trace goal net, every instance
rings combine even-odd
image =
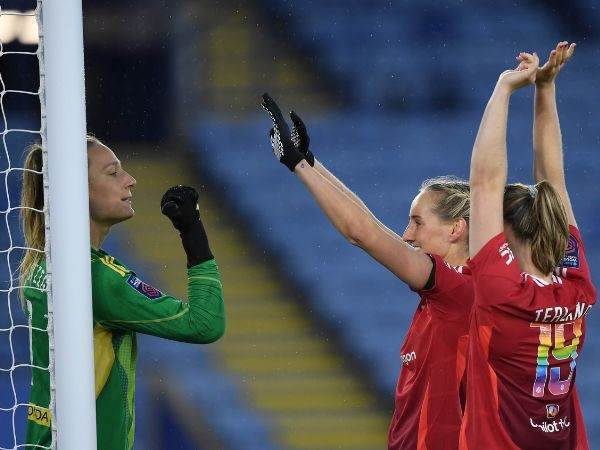
[[[87,183],[81,6],[81,0],[8,0],[0,3],[0,357],[0,450],[23,448],[94,449],[96,444],[93,375],[92,329]],[[30,288],[45,293],[44,318],[31,325],[32,303],[22,298],[21,263],[26,252],[32,252],[45,260],[46,271],[37,268]],[[21,186],[24,175],[43,176],[43,201],[38,209],[21,204]],[[24,213],[38,215],[46,235],[37,248],[27,248],[20,219]],[[49,387],[43,386],[43,406],[30,404],[30,390],[40,388],[32,384],[32,373],[49,377]],[[24,166],[27,148],[34,143],[41,144],[43,164],[34,170]],[[27,424],[43,427],[43,445],[28,445],[26,434]]]
[[[36,18],[36,2],[19,2],[28,9],[0,9],[0,128],[1,134],[0,167],[0,449],[20,448],[25,445],[25,428],[29,414],[35,414],[28,405],[31,380],[32,358],[30,347],[32,329],[29,325],[26,303],[20,301],[19,267],[26,249],[20,222],[22,208],[20,202],[24,152],[28,144],[41,141],[40,86],[38,43],[38,26]],[[37,368],[47,371],[51,368],[47,366]],[[45,215],[41,209],[34,214]]]

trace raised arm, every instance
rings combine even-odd
[[[314,169],[319,175],[332,185],[340,192],[346,196],[350,201],[361,209],[367,215],[377,222],[378,226],[390,234],[404,242],[397,234],[386,226],[370,211],[365,203],[351,190],[319,161],[315,159]],[[309,189],[311,188],[297,169],[296,173]],[[354,236],[358,238],[357,245],[360,240],[360,236]]]
[[[291,134],[291,138],[295,148],[308,163],[311,166],[322,176],[351,199],[355,203],[359,205],[365,212],[374,217],[363,201],[321,163],[315,159],[314,155],[309,149],[310,139],[305,125],[301,118],[292,110],[290,115],[293,125]],[[387,229],[380,221],[379,223]],[[388,229],[392,234],[392,231]]]
[[[470,171],[470,193],[471,201],[469,243],[469,249],[470,257],[475,256],[488,241],[503,230],[503,198],[507,175],[507,161],[506,134],[509,100],[510,96],[515,90],[534,82],[539,60],[536,54],[520,53],[521,62],[516,70],[507,70],[501,74],[484,112],[473,148]]]
[[[430,258],[405,242],[395,233],[378,220],[359,198],[346,187],[338,186],[316,169],[305,163],[299,163],[295,171],[300,179],[308,189],[332,224],[353,244],[358,246],[414,289],[422,289],[426,284],[431,272],[432,264]],[[324,166],[320,165],[321,170],[326,170]]]
[[[550,183],[560,196],[566,211],[569,224],[576,225],[575,219],[566,185],[564,170],[562,140],[556,100],[556,92],[555,79],[564,65],[571,57],[575,49],[575,43],[560,42],[555,49],[551,51],[548,59],[544,65],[538,69],[535,86],[533,141],[534,157],[534,177],[536,182],[546,180]]]
[[[100,325],[106,328],[121,330],[128,330],[183,342],[204,344],[214,342],[225,333],[225,314],[220,273],[214,259],[209,260],[188,268],[187,278],[188,298],[187,302],[164,293],[144,282],[128,269],[112,261],[108,264],[100,258],[92,262],[94,306],[94,319]]]
[[[427,283],[433,266],[429,257],[403,241],[401,237],[381,223],[358,197],[320,163],[316,161],[308,149],[308,136],[304,125],[296,114],[292,114],[294,129],[290,132],[277,105],[269,96],[263,96],[263,107],[270,113],[274,123],[271,138],[275,155],[291,170],[295,172],[308,189],[330,221],[342,235],[352,243],[364,249],[367,253],[414,289],[422,289]]]
[[[219,271],[211,251],[206,233],[199,214],[198,205],[198,194],[194,188],[179,185],[168,189],[161,201],[161,212],[169,218],[180,235],[187,258],[188,274],[187,278],[188,294],[187,302],[165,294],[140,280],[133,272],[115,262],[107,255],[99,256],[93,261],[92,268],[95,272],[94,280],[94,318],[102,326],[114,329],[131,330],[174,340],[195,343],[209,343],[221,338],[225,329],[225,314],[221,279]]]

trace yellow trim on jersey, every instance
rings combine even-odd
[[[188,278],[190,279],[188,280],[197,280],[195,279],[202,280],[207,280],[216,282],[218,285],[222,287],[222,284],[220,280],[215,278],[204,276],[193,276]]]
[[[109,377],[111,371],[114,364],[115,358],[114,350],[112,342],[112,333],[98,323],[95,323],[93,331],[94,353],[95,390],[95,395],[97,399],[104,387]]]
[[[125,277],[129,270],[123,266],[120,265],[114,262],[114,257],[107,255],[100,257],[99,260],[101,262],[105,265],[119,274],[120,276]]]
[[[189,312],[189,305],[183,305],[185,309],[174,315],[164,318],[153,319],[145,320],[108,320],[102,322],[109,323],[133,324],[157,323],[168,321],[176,319]]]
[[[27,414],[28,420],[32,421],[36,423],[41,426],[50,427],[52,416],[51,410],[32,404],[28,404]]]

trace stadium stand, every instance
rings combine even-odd
[[[442,174],[467,175],[470,152],[484,106],[499,72],[514,64],[514,56],[522,49],[535,49],[543,59],[561,37],[557,23],[537,4],[522,4],[500,17],[493,2],[479,2],[467,8],[457,5],[434,9],[434,2],[346,2],[332,1],[296,3],[271,0],[266,2],[269,13],[283,23],[296,44],[315,53],[315,64],[335,76],[351,100],[348,109],[308,114],[281,97],[284,108],[295,108],[307,122],[315,155],[364,199],[378,217],[401,234],[411,201],[423,179]],[[189,129],[199,159],[223,187],[224,193],[251,229],[255,239],[276,253],[285,273],[307,292],[314,309],[338,330],[346,347],[368,368],[371,377],[391,399],[399,367],[398,351],[417,301],[416,297],[392,276],[346,242],[328,223],[298,181],[273,159],[266,135],[270,120],[261,116],[233,123],[204,117]],[[559,81],[558,96],[564,138],[568,182],[588,250],[592,271],[598,280],[598,217],[595,151],[599,140],[596,127],[598,90],[592,82],[599,68],[593,43],[588,40],[580,43],[574,60]],[[512,100],[509,136],[510,180],[531,182],[531,154],[532,93],[522,93]],[[598,390],[593,375],[598,368],[598,319],[592,314],[589,320],[588,343],[579,363],[578,383],[584,405],[591,443],[600,442],[600,417],[590,395]]]

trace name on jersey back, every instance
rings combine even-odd
[[[574,309],[564,306],[557,306],[539,309],[535,311],[535,322],[544,322],[548,323],[561,322],[568,322],[576,320],[583,316],[587,315],[592,306],[582,302],[578,302]]]

